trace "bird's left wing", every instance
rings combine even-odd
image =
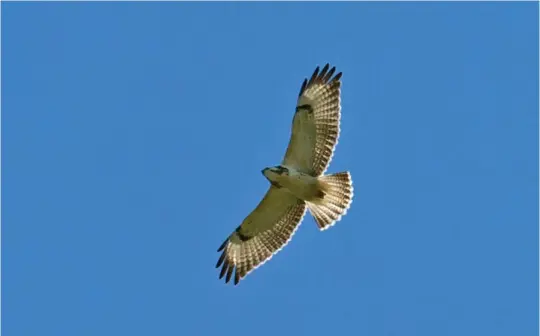
[[[219,248],[218,252],[223,251],[217,263],[216,268],[222,267],[220,274],[220,278],[226,275],[225,282],[229,282],[234,272],[234,283],[236,284],[248,274],[268,260],[289,242],[304,216],[306,208],[305,202],[297,198],[285,190],[271,186],[264,198],[256,208],[228,238]]]

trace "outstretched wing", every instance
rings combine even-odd
[[[255,209],[219,248],[218,252],[223,251],[217,263],[216,268],[222,267],[220,274],[220,279],[226,274],[225,283],[229,282],[235,269],[234,283],[236,284],[248,274],[269,259],[290,241],[292,236],[301,222],[305,212],[306,206],[304,202],[285,190],[271,186],[264,198]]]
[[[293,121],[291,138],[282,164],[293,167],[317,177],[325,172],[331,160],[333,152],[338,140],[340,128],[340,102],[341,72],[334,76],[335,66],[330,69],[327,63],[320,72],[318,66],[309,80],[305,79],[301,88]]]

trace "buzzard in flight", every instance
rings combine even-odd
[[[320,230],[325,230],[340,220],[350,206],[353,195],[353,188],[350,173],[346,172],[324,175],[333,155],[340,131],[340,102],[341,72],[334,76],[335,69],[327,64],[320,70],[318,66],[309,80],[305,79],[301,87],[292,124],[292,133],[286,153],[281,165],[263,169],[262,173],[269,181],[271,185],[264,198],[217,250],[222,253],[215,268],[221,267],[220,278],[225,277],[225,282],[229,282],[233,276],[235,285],[248,274],[268,260],[288,243],[300,224],[308,208]]]

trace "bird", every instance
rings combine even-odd
[[[268,191],[257,206],[218,248],[217,252],[222,252],[215,268],[220,268],[219,279],[225,278],[225,284],[234,279],[235,286],[250,273],[270,259],[288,244],[302,221],[308,209],[321,232],[331,227],[346,214],[351,205],[353,197],[353,185],[350,172],[346,171],[325,175],[334,153],[340,133],[342,72],[335,74],[337,68],[328,63],[321,69],[317,66],[310,78],[305,78],[301,86],[292,123],[291,134],[285,155],[280,165],[265,168],[261,171],[270,184]]]

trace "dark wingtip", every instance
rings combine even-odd
[[[317,66],[312,75],[310,79],[309,78],[308,86],[312,84],[313,84],[313,83],[317,77],[317,76],[319,72],[320,67],[318,66]]]
[[[230,265],[228,269],[226,278],[225,282],[228,283],[229,283],[230,280],[233,272],[234,270],[234,266],[232,265]]]
[[[240,280],[240,274],[238,270],[238,268],[235,273],[234,285],[238,285],[238,284]]]
[[[324,84],[325,83],[328,82],[334,73],[336,69],[335,65],[334,67],[332,67],[328,73],[327,73],[323,79]]]
[[[299,93],[299,98],[302,95],[305,90],[307,86],[308,81],[307,78],[305,78],[302,85]]]
[[[330,64],[328,62],[323,68],[318,76],[319,79],[324,79],[329,68]]]
[[[219,276],[219,279],[222,279],[226,272],[229,267],[229,264],[227,260],[226,260],[223,266]]]
[[[223,250],[227,245],[229,241],[229,238],[227,238],[221,245],[218,249],[217,252],[219,252]]]
[[[225,250],[221,255],[216,265],[216,268],[219,268],[225,259],[226,254]]]
[[[304,79],[298,97],[301,97],[307,88],[308,87],[316,82],[324,84],[338,82],[342,76],[342,72],[339,72],[333,79],[332,77],[336,71],[336,67],[334,66],[330,68],[330,63],[326,63],[321,71],[319,66],[317,66],[312,75],[309,79]]]

